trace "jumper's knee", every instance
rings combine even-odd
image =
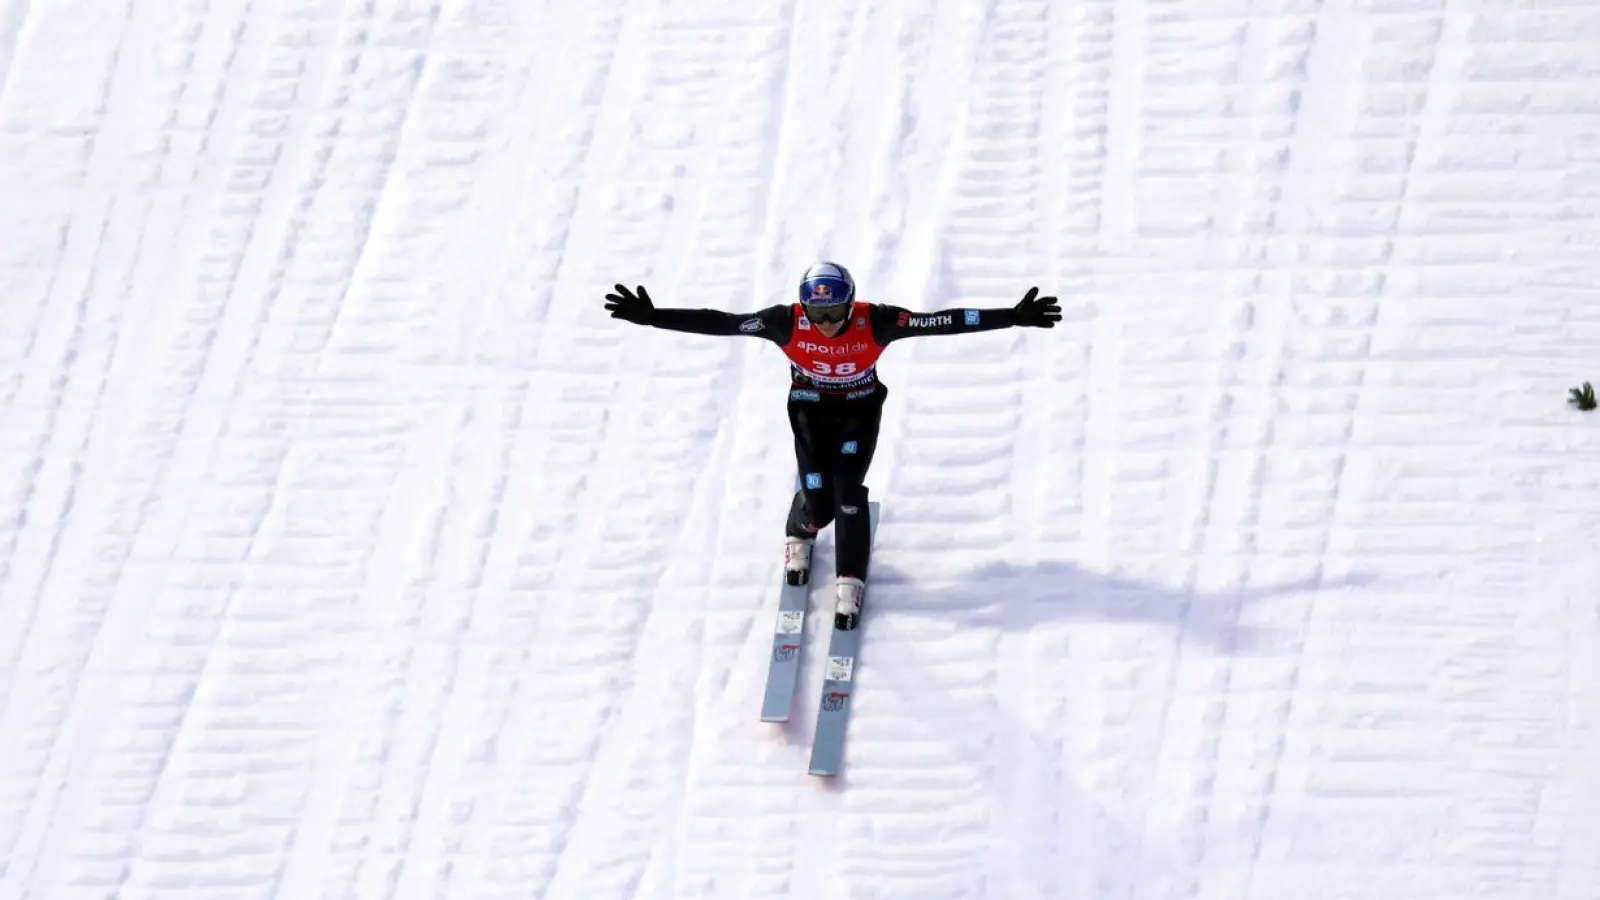
[[[838,512],[842,515],[850,515],[865,514],[868,503],[868,488],[864,485],[840,485],[837,492],[838,500]]]
[[[814,536],[823,528],[830,524],[834,518],[834,499],[830,492],[820,490],[796,491],[791,507],[786,529],[789,536]]]

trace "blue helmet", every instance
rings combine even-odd
[[[799,299],[806,317],[813,322],[828,324],[843,321],[850,316],[854,300],[855,286],[852,276],[842,265],[829,261],[815,263],[805,271],[799,286]]]

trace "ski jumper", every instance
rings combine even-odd
[[[841,333],[827,338],[808,320],[799,303],[775,305],[750,314],[735,314],[709,309],[655,309],[652,327],[705,335],[744,335],[768,340],[779,346],[789,361],[791,381],[787,411],[793,433],[800,486],[793,499],[785,530],[790,537],[812,537],[829,524],[838,521],[836,575],[865,579],[870,563],[870,535],[865,477],[874,454],[887,387],[878,379],[876,364],[889,344],[908,337],[967,334],[1013,327],[1016,323],[1013,309],[954,309],[920,314],[895,306],[857,302]]]

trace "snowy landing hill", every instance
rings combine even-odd
[[[1564,404],[1566,390],[1600,372],[1600,3],[1425,0],[585,0],[0,1],[0,900],[1204,899],[1226,900],[1596,900],[1600,889],[1600,419]],[[615,281],[647,285],[661,304],[745,311],[790,297],[798,271],[821,256],[850,265],[866,298],[922,309],[1011,305],[1034,283],[1063,299],[1061,327],[896,344],[881,365],[893,393],[869,484],[883,509],[844,773],[830,781],[804,774],[820,653],[810,651],[791,728],[757,722],[792,472],[781,355],[765,342],[651,332],[605,318],[601,297]]]

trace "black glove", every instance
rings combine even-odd
[[[655,309],[644,286],[638,286],[636,296],[625,286],[619,283],[615,285],[615,293],[607,293],[605,307],[610,313],[612,318],[621,319],[635,324],[647,326],[651,324]]]
[[[1038,297],[1038,288],[1033,286],[1014,308],[1015,324],[1020,327],[1034,327],[1049,328],[1062,319],[1061,310],[1055,296]]]

